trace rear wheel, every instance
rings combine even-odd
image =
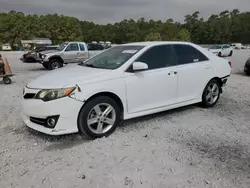
[[[63,67],[63,62],[62,64],[61,60],[57,59],[53,59],[48,63],[48,67],[50,71],[51,70],[57,69]]]
[[[230,56],[234,55],[233,54],[233,51],[231,51],[229,55]]]
[[[214,79],[210,81],[206,86],[203,92],[202,99],[202,103],[204,107],[212,107],[216,104],[219,99],[220,95],[221,87],[219,83],[216,79]]]
[[[3,80],[4,84],[11,84],[12,80],[8,77],[4,77]]]
[[[116,128],[120,122],[121,118],[121,111],[119,107],[115,101],[109,97],[104,96],[100,96],[92,99],[84,105],[84,106],[81,110],[78,117],[78,128],[80,132],[89,137],[93,139],[102,137],[107,136],[114,132]]]

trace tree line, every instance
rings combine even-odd
[[[140,41],[161,40],[172,40],[191,41],[198,44],[214,44],[240,42],[246,44],[250,44],[250,12],[241,12],[236,9],[232,11],[224,11],[216,15],[212,15],[207,19],[200,17],[200,13],[198,11],[186,16],[185,17],[184,23],[174,22],[173,18],[165,21],[159,20],[146,20],[143,18],[136,20],[132,19],[126,20],[112,24],[101,25],[86,21],[81,21],[76,18],[72,17],[55,14],[39,15],[27,15],[21,12],[11,11],[7,13],[0,13],[0,43],[7,43],[20,45],[20,40],[30,39],[34,37],[49,38],[56,44],[66,41],[82,41],[86,42],[97,41],[109,41],[116,44]]]

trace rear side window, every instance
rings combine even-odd
[[[80,48],[80,51],[85,51],[85,46],[83,44],[79,44]]]
[[[147,64],[149,70],[173,66],[177,64],[176,57],[173,51],[172,45],[161,45],[159,46],[155,46],[151,48],[142,54],[136,61],[142,62]]]
[[[198,50],[195,48],[189,45],[182,45],[176,44],[178,45],[174,45],[174,48],[176,53],[178,57],[178,62],[180,65],[183,64],[195,63],[205,61],[209,60],[208,59],[208,58]]]

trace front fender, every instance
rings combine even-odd
[[[61,62],[64,63],[64,60],[60,57],[62,56],[56,55],[51,55],[53,56],[46,57],[43,61],[49,62],[50,60],[55,59],[60,59]]]

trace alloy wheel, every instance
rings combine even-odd
[[[220,93],[218,85],[216,83],[212,83],[208,86],[206,94],[206,99],[207,103],[212,104],[214,104],[217,100],[219,96],[219,91]]]
[[[91,109],[87,117],[87,123],[88,127],[93,133],[98,134],[102,134],[107,132],[114,126],[116,118],[116,113],[114,108],[109,104],[105,103],[100,103],[102,104],[98,104]]]

